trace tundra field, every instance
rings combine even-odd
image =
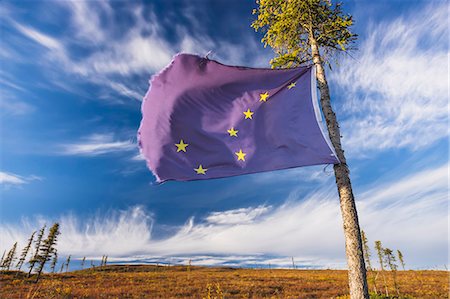
[[[38,283],[34,283],[34,277],[28,278],[22,272],[17,275],[16,271],[0,272],[0,298],[137,298],[290,298],[348,298],[347,272],[343,270],[307,270],[217,268],[190,266],[117,265],[116,265],[100,267],[58,274],[44,274]],[[391,297],[376,296],[374,292],[373,276],[375,272],[368,273],[369,287],[373,298],[449,298],[449,272],[445,271],[396,271],[399,295],[395,289],[391,272],[378,273],[376,284],[378,294],[387,292],[383,281],[386,280],[387,289]]]

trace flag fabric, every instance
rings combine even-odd
[[[271,69],[228,66],[210,59],[188,54],[178,54],[167,67],[151,79],[149,89],[142,102],[142,119],[138,133],[138,140],[141,153],[159,183],[169,180],[185,181],[225,177],[311,165],[339,163],[333,148],[322,127],[316,93],[314,67],[303,67],[288,69]]]

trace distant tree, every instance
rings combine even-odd
[[[108,257],[109,256],[105,255],[104,262],[104,266],[106,266]]]
[[[294,257],[292,257],[292,266],[294,270],[295,268],[295,266]]]
[[[82,261],[81,262],[81,268],[84,269],[84,266],[86,257],[83,257]]]
[[[400,293],[398,287],[396,274],[398,266],[397,266],[395,257],[392,250],[388,248],[384,248],[383,251],[385,260],[385,264],[388,265],[391,271],[393,279],[395,291],[396,291],[398,296],[400,295]]]
[[[29,261],[29,268],[28,277],[30,277],[35,265],[38,261],[38,258],[41,245],[44,233],[45,233],[46,225],[44,225],[39,232],[37,236],[37,238],[35,242],[35,247],[34,254]]]
[[[361,237],[363,246],[363,250],[365,262],[367,272],[368,271],[370,271],[372,267],[371,266],[370,258],[371,256],[370,249],[368,245],[368,241],[365,233],[364,230],[361,230]]]
[[[59,227],[59,223],[54,223],[50,229],[47,238],[42,242],[37,259],[38,266],[37,271],[37,275],[36,282],[38,281],[43,270],[46,262],[50,260],[56,249],[56,244],[59,233],[60,235]]]
[[[10,270],[11,266],[14,262],[16,258],[15,255],[16,255],[17,243],[16,241],[13,245],[13,246],[8,252],[6,256],[3,261],[2,265],[1,266],[2,268],[6,268],[6,270]]]
[[[71,256],[70,254],[67,258],[66,263],[66,272],[70,271],[69,270],[69,265],[71,260]]]
[[[383,278],[384,286],[385,288],[386,296],[389,296],[389,293],[387,285],[386,278],[384,272],[384,261],[383,263],[384,257],[384,249],[383,249],[381,241],[375,241],[375,248],[377,252],[378,257],[380,266],[381,274]]]
[[[371,275],[370,278],[372,282],[374,289],[374,293],[378,295],[377,284],[376,286],[376,281],[378,274],[379,273],[373,273],[373,270],[371,266],[371,262],[370,259],[371,255],[367,237],[364,231],[365,230],[361,230],[361,237],[363,245],[363,250],[366,268],[366,271],[370,272]]]
[[[397,252],[398,258],[402,266],[402,269],[405,270],[405,265],[402,252],[399,250],[397,250]]]
[[[34,231],[28,240],[27,244],[22,251],[20,258],[16,266],[18,269],[18,271],[20,271],[24,263],[32,245],[33,240],[36,233],[36,231]],[[19,272],[18,272],[16,275],[19,273]]]
[[[55,247],[53,254],[53,256],[50,268],[52,273],[56,272],[55,271],[55,269],[57,262],[58,257],[57,250]]]
[[[0,267],[1,269],[4,261],[4,260],[6,252],[6,249],[5,249],[0,260]]]

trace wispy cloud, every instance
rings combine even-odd
[[[436,2],[421,10],[416,10],[411,14],[391,21],[373,25],[367,30],[366,39],[362,41],[356,60],[348,58],[332,75],[332,81],[343,89],[341,94],[345,94],[342,112],[348,118],[342,123],[345,147],[350,151],[362,154],[375,150],[383,150],[397,148],[408,148],[414,150],[425,147],[448,135],[448,38],[449,34],[447,4]]]
[[[6,115],[20,116],[28,114],[34,111],[35,107],[29,104],[22,101],[16,99],[16,97],[6,92],[3,92],[2,97],[0,97],[0,111],[1,109],[0,115],[3,115],[8,114]]]
[[[271,207],[269,206],[262,205],[255,208],[250,207],[248,208],[243,208],[232,210],[225,211],[221,212],[213,212],[204,219],[209,223],[221,225],[226,225],[247,224],[252,223],[255,219],[264,214],[270,211]]]
[[[176,25],[175,35],[168,40],[166,29],[162,24],[166,20],[158,20],[162,18],[139,4],[132,5],[119,13],[128,15],[132,23],[128,28],[121,28],[122,35],[116,35],[118,28],[114,21],[116,13],[109,2],[70,1],[58,3],[58,7],[66,14],[70,23],[67,34],[71,35],[71,39],[46,33],[41,30],[20,23],[9,18],[9,23],[27,38],[41,46],[46,50],[41,59],[36,59],[37,63],[44,64],[46,72],[73,74],[83,82],[93,83],[103,88],[103,93],[107,92],[111,95],[120,95],[126,98],[141,100],[145,93],[147,80],[151,74],[156,72],[168,64],[178,51],[205,54],[212,49],[217,58],[229,63],[236,64],[243,63],[255,66],[262,63],[266,65],[269,58],[266,54],[260,56],[261,45],[252,37],[242,37],[247,41],[246,45],[235,44],[225,41],[216,41],[206,34],[202,25],[194,18],[187,18],[190,23],[186,26]],[[82,55],[72,52],[73,47],[84,49]],[[145,76],[145,80],[136,83],[136,76]],[[187,11],[196,9],[185,3]],[[57,80],[58,76],[53,76],[53,80]]]
[[[112,257],[137,257],[144,259],[150,256],[217,255],[246,255],[264,254],[279,257],[295,256],[297,260],[318,266],[331,265],[345,267],[345,258],[341,216],[335,186],[331,185],[305,196],[295,191],[282,206],[275,208],[263,205],[255,207],[213,212],[207,215],[197,223],[191,218],[172,235],[162,239],[152,239],[153,215],[140,207],[82,220],[72,216],[60,217],[62,232],[59,246],[61,254],[67,254],[99,256],[106,254]],[[423,170],[407,177],[400,178],[396,181],[380,184],[358,195],[361,200],[357,203],[362,226],[371,241],[380,240],[388,247],[401,250],[406,255],[409,267],[429,267],[446,264],[447,254],[447,242],[445,237],[447,232],[448,163],[435,168]],[[0,226],[0,232],[7,244],[17,240],[26,240],[26,234],[36,228],[36,222],[26,221],[20,225],[13,226],[4,224]]]
[[[23,34],[34,41],[50,50],[59,51],[61,51],[63,48],[59,41],[56,39],[49,36],[30,27],[20,24],[16,22],[12,22],[16,29],[17,29]]]
[[[89,156],[95,156],[110,153],[128,151],[132,150],[136,150],[136,145],[130,141],[123,141],[115,140],[113,134],[93,134],[77,142],[69,143],[61,145],[58,153],[62,155]]]
[[[5,71],[0,70],[0,87],[1,91],[0,102],[0,115],[8,115],[19,116],[27,114],[35,110],[35,107],[26,102],[21,99],[27,91],[25,87],[15,82],[13,78],[10,74]]]
[[[18,186],[30,183],[31,181],[38,180],[42,180],[42,178],[34,175],[28,176],[24,176],[8,172],[6,172],[0,171],[0,185],[2,185],[5,187]]]

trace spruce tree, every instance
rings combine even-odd
[[[38,261],[38,258],[41,245],[44,233],[45,233],[46,225],[44,225],[39,232],[37,236],[37,238],[35,242],[35,247],[34,254],[29,261],[29,269],[28,276],[29,278],[31,274],[34,268],[34,267]]]
[[[22,251],[20,258],[16,266],[18,269],[19,272],[24,263],[32,245],[33,240],[36,233],[36,231],[34,231],[28,240],[27,244]]]
[[[82,261],[81,262],[81,268],[84,269],[84,266],[86,257],[83,257]]]
[[[69,265],[71,260],[71,256],[70,254],[67,258],[66,263],[66,272],[70,271],[69,270]]]
[[[10,270],[11,266],[14,262],[16,258],[15,258],[17,246],[17,242],[16,241],[13,245],[13,246],[8,252],[6,256],[3,261],[2,265],[1,266],[2,268],[6,268],[6,270]]]
[[[375,241],[375,248],[377,252],[378,257],[380,266],[381,274],[383,278],[384,285],[386,294],[386,296],[389,296],[389,293],[387,285],[386,278],[384,274],[384,261],[383,263],[384,257],[384,249],[382,246],[381,241]]]
[[[54,223],[50,229],[47,238],[42,242],[37,259],[38,266],[37,269],[37,275],[36,282],[38,281],[42,272],[46,262],[50,260],[52,256],[56,249],[56,244],[59,233],[60,235],[59,227],[59,223]]]
[[[50,268],[51,268],[51,272],[54,273],[55,271],[55,269],[57,262],[58,257],[57,250],[55,247],[53,254],[53,256]]]
[[[324,70],[324,64],[330,64],[330,59],[337,56],[339,52],[346,52],[351,48],[357,36],[349,29],[353,24],[352,17],[342,12],[342,6],[339,2],[333,6],[330,0],[292,0],[288,1],[270,0],[257,0],[258,7],[253,13],[257,15],[257,19],[251,24],[254,29],[263,31],[264,35],[262,42],[274,49],[276,56],[271,62],[273,68],[288,68],[313,63],[316,68],[316,76],[320,92],[320,103],[327,125],[329,136],[340,162],[334,165],[335,176],[340,200],[346,244],[346,251],[349,273],[349,281],[350,295],[352,299],[369,298],[367,285],[362,243],[357,212],[349,175],[349,170],[341,143],[341,136],[339,126],[334,112],[331,105],[329,89]]]
[[[364,230],[361,230],[361,237],[363,245],[363,250],[365,262],[367,272],[371,270],[371,264],[370,259],[371,255],[369,246],[368,245],[368,241],[366,236]]]
[[[397,250],[397,252],[398,258],[402,266],[402,269],[405,270],[405,265],[402,252],[399,250]]]
[[[384,248],[383,251],[385,260],[385,264],[389,266],[389,268],[391,271],[393,279],[394,285],[394,287],[396,291],[398,296],[400,295],[398,287],[396,273],[397,275],[397,270],[398,266],[397,266],[395,257],[392,250],[388,248]]]
[[[0,268],[3,268],[3,265],[2,267],[6,253],[6,249],[5,249],[0,260]]]
[[[363,250],[366,267],[366,269],[371,275],[370,274],[370,279],[373,285],[375,295],[376,294],[378,294],[377,286],[376,281],[378,274],[379,273],[374,273],[373,268],[372,270],[370,258],[371,257],[370,248],[368,244],[368,240],[364,231],[365,230],[361,230],[361,237],[363,245]]]

